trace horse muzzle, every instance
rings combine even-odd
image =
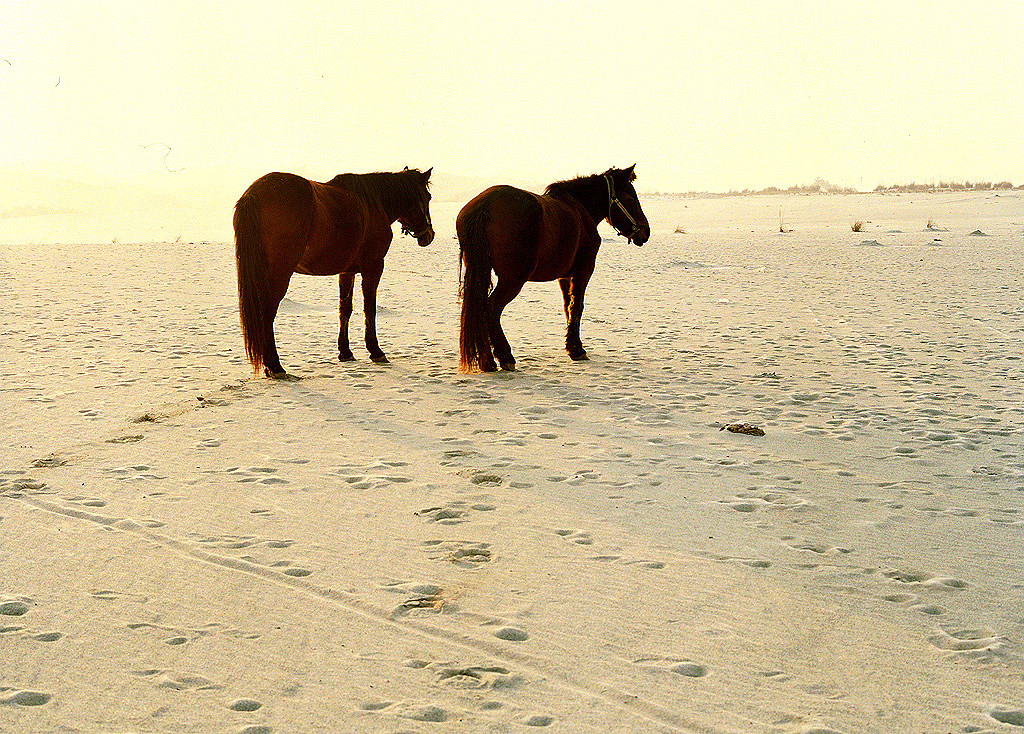
[[[649,227],[640,227],[630,236],[629,240],[634,243],[638,247],[642,247],[649,239],[650,235],[650,231]]]
[[[427,229],[419,233],[413,234],[419,246],[424,247],[432,243],[435,237],[435,233],[432,227],[428,225]]]

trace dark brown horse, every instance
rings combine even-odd
[[[431,171],[406,170],[394,173],[342,174],[323,184],[288,173],[270,173],[255,181],[237,202],[233,220],[235,235],[240,315],[246,354],[257,375],[261,367],[269,377],[288,377],[280,362],[273,331],[273,321],[294,272],[310,275],[339,275],[340,304],[339,359],[345,361],[353,359],[348,336],[355,273],[361,273],[365,326],[365,342],[372,362],[387,363],[376,336],[376,292],[393,235],[392,224],[396,221],[424,247],[435,238],[430,218],[428,184]]]
[[[588,359],[579,334],[585,290],[592,274],[601,240],[596,224],[605,219],[625,238],[641,247],[650,237],[650,229],[633,185],[635,165],[627,169],[610,169],[604,173],[551,184],[542,196],[509,186],[493,186],[472,199],[458,214],[456,225],[463,267],[460,348],[460,370],[496,371],[495,356],[503,370],[513,370],[516,362],[500,323],[503,308],[517,296],[526,282],[558,280],[562,291],[567,324],[566,349],[572,360]],[[491,270],[498,278],[492,290]]]

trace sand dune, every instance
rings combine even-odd
[[[457,374],[457,203],[432,207],[438,238],[428,249],[396,239],[381,286],[378,332],[393,364],[336,363],[336,281],[297,276],[276,326],[283,362],[300,382],[251,379],[239,336],[230,244],[10,245],[0,255],[6,365],[0,488],[0,731],[399,732],[585,731],[602,732],[1013,732],[1024,726],[1022,535],[1024,528],[1024,311],[1019,300],[1024,207],[1017,193],[674,200],[645,201],[653,238],[640,250],[606,232],[581,331],[592,361],[572,364],[564,353],[559,293],[553,284],[529,284],[503,320],[521,371],[488,375]],[[764,437],[719,430],[744,421],[765,429]],[[780,207],[790,233],[777,232]]]

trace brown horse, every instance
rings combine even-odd
[[[236,204],[233,221],[235,236],[240,316],[246,354],[257,375],[261,366],[269,377],[288,377],[280,362],[272,325],[293,273],[312,275],[339,275],[340,304],[339,360],[353,360],[348,337],[355,273],[361,273],[365,324],[365,342],[372,362],[387,363],[376,336],[376,292],[393,235],[392,224],[396,221],[424,247],[435,238],[430,218],[428,184],[431,171],[406,170],[394,173],[342,174],[323,184],[288,173],[270,173],[260,178],[249,187]]]
[[[461,285],[462,297],[460,345],[460,370],[496,371],[495,356],[503,370],[513,370],[516,362],[500,323],[503,308],[517,296],[526,282],[558,280],[562,291],[567,325],[566,350],[572,360],[588,359],[579,336],[585,289],[593,272],[601,240],[596,224],[605,219],[625,238],[641,247],[650,237],[650,228],[633,185],[635,165],[627,169],[610,169],[604,173],[551,184],[542,196],[509,186],[492,186],[467,203],[457,216],[456,226],[464,272]],[[492,290],[491,269],[498,278]]]

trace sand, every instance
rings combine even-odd
[[[230,243],[10,245],[0,250],[4,365],[0,491],[0,732],[773,732],[1015,732],[1024,728],[1024,439],[1024,310],[1020,299],[1024,244],[1024,196],[988,193],[645,200],[654,235],[644,248],[629,246],[607,228],[581,331],[592,361],[572,364],[564,353],[560,296],[554,284],[530,284],[503,319],[521,369],[515,373],[460,375],[457,371],[457,202],[432,205],[437,238],[428,249],[396,238],[381,287],[378,333],[393,364],[336,363],[336,280],[296,276],[276,326],[283,362],[298,382],[253,379],[241,349]],[[764,437],[719,430],[743,421],[763,428]]]

